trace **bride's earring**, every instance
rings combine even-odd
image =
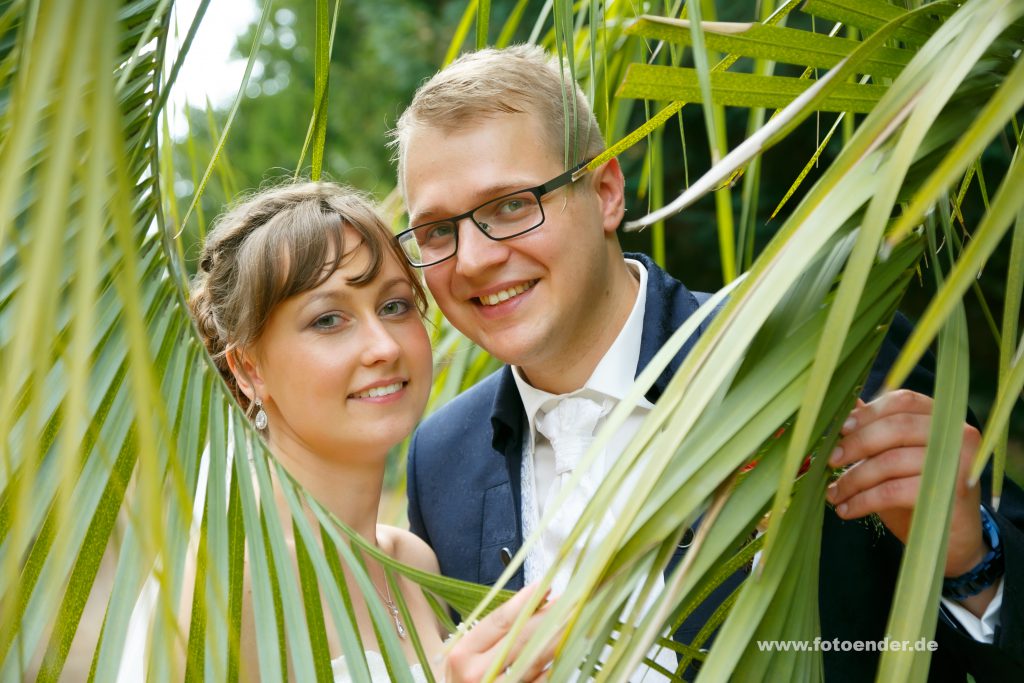
[[[268,425],[268,418],[266,413],[263,409],[262,399],[256,397],[254,404],[257,411],[254,420],[254,425],[257,430],[262,431],[266,429]]]

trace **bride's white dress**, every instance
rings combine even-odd
[[[382,656],[379,652],[369,650],[365,652],[372,683],[390,683],[391,679]],[[333,675],[335,683],[349,683],[353,680],[344,656],[332,660]],[[425,675],[421,664],[417,663],[410,667],[413,680],[417,683],[426,683],[427,679]]]

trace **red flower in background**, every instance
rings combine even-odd
[[[807,472],[810,467],[812,456],[808,455],[804,460],[797,474],[798,477]],[[746,473],[754,469],[759,461],[756,458],[741,468],[741,473]],[[772,435],[771,440],[778,440],[785,432],[787,427],[781,427]]]

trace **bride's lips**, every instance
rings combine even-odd
[[[399,399],[404,393],[408,380],[401,378],[390,378],[369,384],[356,391],[349,394],[347,399],[375,403],[388,403]]]

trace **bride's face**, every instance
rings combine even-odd
[[[368,258],[367,249],[357,246],[334,273],[318,287],[291,297],[274,308],[254,350],[256,369],[273,444],[289,450],[295,447],[326,457],[359,458],[362,454],[377,456],[410,434],[424,410],[431,386],[432,361],[429,339],[418,311],[409,276],[387,251],[377,277],[367,284],[353,287],[347,279],[364,271]],[[348,245],[358,242],[355,232],[345,231]]]

